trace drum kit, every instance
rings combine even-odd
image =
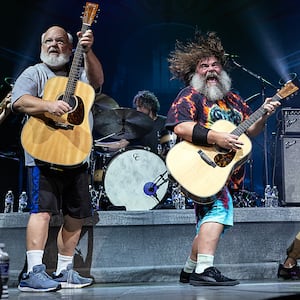
[[[90,158],[90,191],[93,208],[97,210],[148,210],[156,208],[168,197],[172,198],[175,192],[181,193],[175,183],[169,176],[164,159],[168,151],[176,142],[176,134],[169,132],[168,134],[158,138],[159,150],[155,153],[151,152],[148,147],[138,146],[131,146],[129,141],[139,139],[151,131],[154,123],[152,119],[143,113],[129,108],[120,107],[114,99],[104,94],[96,97],[92,110],[94,119],[93,134],[94,140],[93,149]]]

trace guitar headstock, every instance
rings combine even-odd
[[[294,82],[295,81],[289,80],[284,85],[277,93],[277,94],[280,98],[281,99],[293,96],[298,92],[299,88]]]
[[[85,7],[85,9],[83,13],[82,20],[83,24],[90,26],[92,25],[92,24],[95,20],[95,18],[97,18],[99,10],[98,7],[100,6],[96,3],[88,2],[86,2]]]

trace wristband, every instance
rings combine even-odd
[[[192,139],[192,143],[196,145],[209,146],[208,142],[207,141],[207,136],[209,131],[210,130],[204,127],[199,124],[196,124],[193,128]]]

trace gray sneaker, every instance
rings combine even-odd
[[[70,264],[67,267],[67,269],[62,271],[59,275],[55,275],[55,273],[52,274],[52,279],[54,280],[58,283],[60,283],[62,288],[82,288],[90,285],[94,282],[92,278],[87,278],[80,276],[77,272],[73,270],[73,266],[74,265]]]
[[[33,267],[33,271],[28,273],[23,274],[18,287],[19,290],[25,292],[46,292],[55,291],[61,289],[61,287],[60,283],[53,280],[46,272],[46,268],[44,264],[40,264]]]

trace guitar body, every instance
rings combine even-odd
[[[48,113],[41,116],[31,116],[24,126],[21,135],[21,139],[22,145],[27,152],[36,159],[51,164],[63,166],[74,166],[83,162],[89,156],[92,146],[92,140],[91,127],[89,121],[89,114],[94,100],[95,94],[94,89],[88,84],[77,80],[74,96],[74,103],[73,110],[69,113],[61,117],[55,117]],[[68,78],[57,76],[49,79],[46,84],[43,97],[44,101],[56,101],[60,99],[65,92],[68,80]]]
[[[227,151],[214,146],[209,147],[197,146],[189,142],[185,141],[180,142],[170,149],[166,158],[166,164],[169,171],[172,176],[182,187],[193,200],[201,204],[208,203],[205,199],[201,200],[201,198],[207,198],[216,194],[224,187],[229,177],[235,168],[245,163],[251,154],[252,144],[249,138],[243,133],[238,139],[244,143],[241,149],[235,152],[231,151]],[[223,120],[218,120],[210,128],[220,132],[231,132],[237,127],[229,121]],[[202,151],[208,160],[206,161],[200,156],[199,151]],[[210,164],[207,162],[214,162]]]

